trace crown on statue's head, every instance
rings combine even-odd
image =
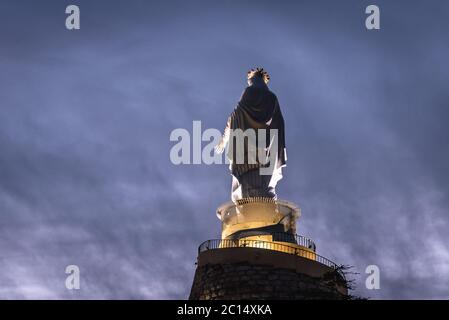
[[[258,68],[251,69],[250,72],[249,70],[247,76],[249,80],[255,76],[258,76],[262,78],[266,84],[267,83],[268,83],[270,79],[270,78],[267,72],[262,68],[256,67]]]

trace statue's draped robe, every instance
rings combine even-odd
[[[230,162],[230,169],[233,176],[232,197],[234,201],[242,198],[251,197],[263,197],[276,198],[275,187],[277,183],[282,177],[282,168],[286,163],[285,139],[284,130],[284,121],[276,95],[270,91],[261,78],[254,78],[251,85],[245,89],[237,106],[232,113],[228,120],[227,129],[233,130],[240,129],[244,131],[248,129],[254,129],[256,133],[256,142],[258,147],[262,146],[265,147],[265,158],[274,159],[275,163],[268,162],[264,159],[257,157],[255,163],[248,162],[248,141],[245,141],[244,148],[245,157],[243,163],[237,163],[236,143],[230,143],[230,147],[228,150],[228,155]],[[270,129],[277,129],[277,149],[270,139]],[[273,170],[267,175],[260,175],[259,167],[269,167]],[[259,140],[259,134],[258,129],[265,129],[265,143]]]

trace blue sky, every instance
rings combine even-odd
[[[449,298],[449,223],[448,218],[449,196],[449,127],[448,56],[449,4],[442,1],[278,1],[0,1],[0,298],[38,299],[119,298],[168,299],[187,298],[193,278],[197,246],[204,240],[219,237],[220,224],[215,215],[216,207],[229,199],[231,179],[226,165],[173,165],[169,160],[171,130],[178,128],[192,129],[192,120],[201,120],[204,128],[223,128],[245,85],[246,70],[261,65],[271,74],[270,88],[277,94],[286,121],[287,167],[277,189],[279,197],[295,202],[303,209],[297,232],[315,239],[319,253],[337,262],[354,266],[357,294],[374,298]],[[364,26],[365,6],[374,3],[381,8],[381,31],[367,31]],[[77,264],[81,271],[81,290],[71,292],[64,287],[66,265]],[[81,30],[65,30],[65,6],[76,3],[81,8]],[[364,290],[365,266],[378,264],[381,274],[381,290]]]

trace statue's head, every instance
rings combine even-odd
[[[267,85],[270,79],[270,78],[267,72],[262,68],[256,67],[258,68],[251,69],[247,74],[247,79],[248,85],[254,84],[253,83],[253,82],[262,80]]]

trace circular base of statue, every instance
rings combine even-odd
[[[293,203],[285,200],[275,200],[270,198],[256,197],[254,198],[246,198],[239,200],[235,203],[231,201],[223,204],[217,210],[217,217],[222,221],[222,239],[239,239],[259,235],[265,235],[285,233],[294,235],[296,232],[296,222],[300,215],[300,208]]]

